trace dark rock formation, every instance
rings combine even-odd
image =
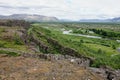
[[[0,20],[0,25],[3,26],[10,26],[8,27],[15,26],[13,27],[17,26],[27,28],[30,26],[30,23],[23,20]]]
[[[102,76],[108,80],[120,80],[120,70],[113,70],[107,67],[105,68],[89,68],[89,69]]]
[[[40,50],[42,50],[42,52],[47,53],[49,52],[50,48],[41,41],[37,39],[32,35],[31,36],[31,40],[37,45],[38,45]]]

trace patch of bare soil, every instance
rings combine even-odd
[[[50,61],[42,59],[32,58],[18,57],[10,57],[6,55],[0,55],[0,80],[104,80],[104,79],[93,72],[84,67],[77,66],[66,60]]]

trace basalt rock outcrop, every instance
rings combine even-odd
[[[100,74],[98,75],[102,76],[107,80],[120,80],[120,70],[114,70],[110,68],[106,67],[97,68],[93,68],[89,67],[89,69],[97,74]]]

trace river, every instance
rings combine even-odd
[[[67,31],[63,31],[63,34],[72,35],[76,36],[80,36],[84,37],[91,38],[101,39],[102,37],[97,36],[93,36],[80,34],[76,34],[70,33],[73,31],[71,30]]]

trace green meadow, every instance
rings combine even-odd
[[[117,62],[120,62],[120,52],[118,50],[119,46],[120,48],[120,43],[116,41],[116,40],[120,39],[120,35],[118,35],[120,32],[119,33],[120,28],[120,24],[112,23],[34,23],[28,31],[29,34],[33,34],[46,45],[53,48],[51,49],[54,50],[50,53],[56,54],[60,54],[60,52],[58,52],[57,48],[53,47],[47,40],[49,37],[59,42],[59,44],[64,45],[62,46],[68,47],[72,49],[73,49],[78,52],[78,54],[88,57],[94,60],[93,64],[91,66],[95,67],[106,66],[110,66],[111,68],[118,69],[120,68],[120,63]],[[106,31],[106,34],[109,34],[104,36],[105,35],[95,33],[92,29],[98,29]],[[90,37],[86,37],[87,35],[91,36],[95,36],[100,37],[102,38]],[[112,33],[115,35],[117,34],[117,36],[107,36]],[[70,32],[64,35],[64,31],[72,31]],[[41,36],[37,33],[40,33],[45,36]],[[78,36],[80,35],[85,35],[83,36]],[[109,32],[110,30],[110,34]]]

